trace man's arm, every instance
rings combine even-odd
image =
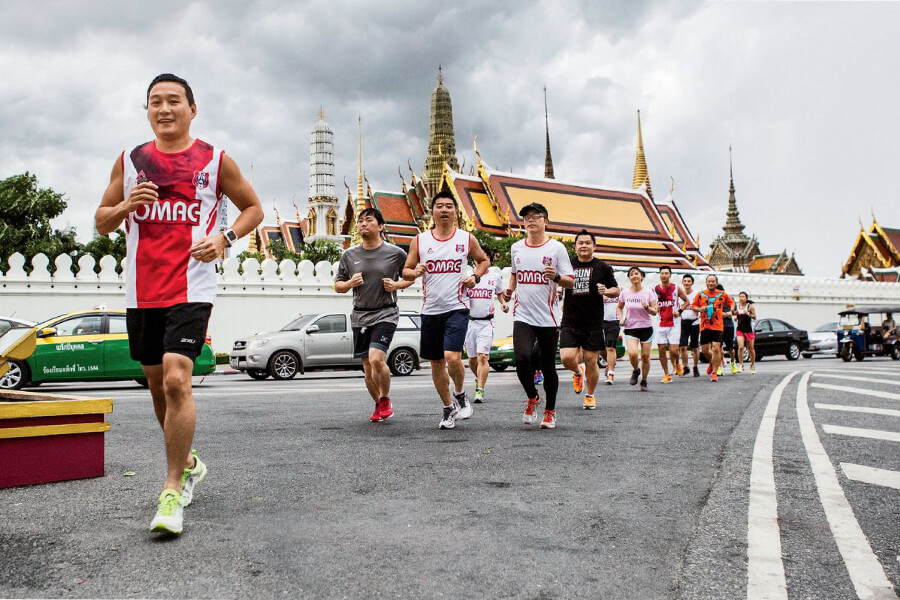
[[[251,185],[242,175],[239,168],[234,160],[228,156],[223,154],[219,174],[219,189],[221,193],[228,197],[240,213],[231,228],[240,239],[255,229],[263,221],[263,211],[259,200]],[[197,242],[191,249],[192,256],[197,260],[204,262],[211,262],[221,256],[227,244],[224,234],[219,233],[205,237]]]
[[[410,245],[410,249],[402,272],[402,279],[409,281],[413,281],[425,272],[425,265],[419,263],[418,240],[418,236],[413,239]]]
[[[124,174],[121,157],[115,161],[110,178],[110,182],[102,197],[100,205],[95,214],[95,225],[99,234],[106,235],[116,230],[128,215],[142,206],[152,204],[158,197],[156,184],[149,182],[145,182],[135,185],[128,198],[124,198],[123,185]]]

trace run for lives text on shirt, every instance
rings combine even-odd
[[[128,197],[136,184],[149,181],[157,185],[158,198],[148,205],[141,206],[127,216],[124,223],[127,249],[125,266],[126,280],[126,308],[164,308],[187,302],[213,302],[216,294],[216,263],[198,261],[191,256],[190,248],[201,239],[210,235],[216,225],[219,203],[222,199],[219,187],[219,173],[223,151],[197,138],[187,150],[175,153],[164,153],[157,150],[154,140],[122,153],[124,198]]]
[[[475,286],[475,287],[465,290],[470,302],[470,317],[477,318],[484,318],[494,314],[494,297],[504,290],[501,274],[492,269],[486,272]],[[474,269],[470,266],[466,268],[466,276],[474,274]]]
[[[639,291],[634,291],[629,288],[625,288],[620,294],[619,298],[623,305],[623,310],[625,318],[624,329],[635,329],[652,327],[652,318],[649,312],[643,307],[642,302],[646,302],[649,306],[652,301],[656,300],[656,295],[654,291],[650,289],[644,288]]]
[[[520,240],[511,246],[511,270],[516,279],[516,298],[513,311],[514,320],[526,323],[538,327],[559,327],[561,316],[557,291],[558,287],[557,283],[546,279],[544,273],[547,266],[553,267],[560,276],[570,276],[574,274],[568,254],[562,243],[553,239],[549,239],[539,246],[529,246],[526,240]]]
[[[598,290],[598,283],[610,288],[618,286],[612,268],[602,260],[595,258],[583,263],[577,257],[572,263],[574,275],[574,284],[573,288],[565,290],[564,297],[562,326],[580,329],[598,329],[602,327],[605,316],[604,297]]]
[[[422,276],[423,300],[422,314],[436,315],[469,308],[469,298],[464,292],[462,281],[469,251],[470,233],[455,228],[453,234],[447,239],[436,239],[433,230],[417,235],[417,244],[420,262],[426,266],[426,273]]]

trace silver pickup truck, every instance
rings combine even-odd
[[[254,379],[265,379],[270,376],[279,380],[290,379],[307,370],[328,369],[362,369],[361,359],[353,358],[353,340],[349,313],[319,313],[300,316],[278,331],[250,336],[235,341],[229,357],[230,367],[245,372]],[[398,327],[388,351],[388,365],[393,375],[408,375],[420,367],[419,351],[420,337],[420,316],[417,312],[401,311]]]

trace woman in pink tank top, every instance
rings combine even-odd
[[[633,386],[637,384],[640,376],[641,391],[649,391],[647,380],[650,367],[650,352],[652,344],[653,334],[652,317],[658,313],[656,294],[650,289],[643,288],[644,271],[637,267],[632,267],[628,272],[628,278],[632,284],[620,293],[617,311],[620,323],[624,328],[623,334],[628,354],[633,370],[629,383]],[[640,368],[637,362],[640,355]]]

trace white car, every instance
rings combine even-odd
[[[341,312],[303,315],[288,324],[279,331],[253,335],[235,341],[229,357],[229,364],[234,369],[245,372],[254,379],[265,379],[270,376],[279,380],[290,379],[307,370],[326,369],[362,369],[362,359],[353,358],[353,336],[350,324],[350,314]],[[401,311],[398,326],[388,351],[387,362],[393,375],[409,375],[420,367],[419,349],[420,343],[420,314],[408,311]]]
[[[839,356],[837,331],[841,330],[838,322],[829,322],[818,327],[809,333],[809,349],[802,353],[804,358],[810,358],[814,355]]]

